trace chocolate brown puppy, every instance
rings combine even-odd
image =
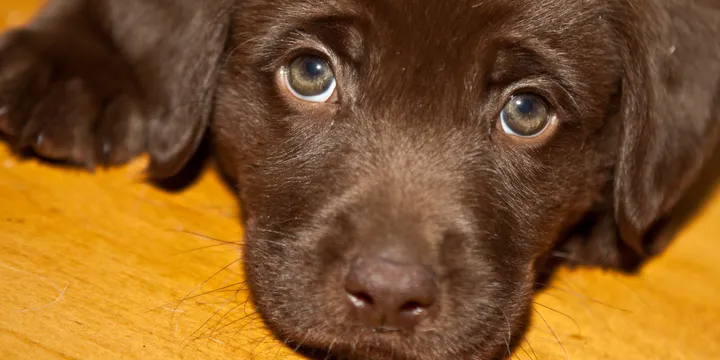
[[[277,337],[315,357],[349,359],[503,359],[525,330],[537,277],[554,251],[586,265],[628,270],[662,248],[662,228],[720,139],[720,2],[709,0],[487,0],[483,1],[387,0],[124,0],[53,0],[27,26],[5,33],[0,40],[0,128],[15,149],[33,149],[38,155],[90,167],[122,163],[145,151],[151,157],[150,175],[166,179],[182,169],[208,131],[222,169],[237,186],[246,221],[245,266],[251,293],[259,312]]]

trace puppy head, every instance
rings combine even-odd
[[[628,172],[628,151],[618,151],[632,134],[622,121],[641,101],[642,84],[628,83],[644,64],[626,54],[628,33],[609,20],[617,13],[603,2],[551,1],[517,1],[453,2],[441,1],[249,0],[237,5],[217,97],[213,132],[222,166],[238,181],[247,222],[245,264],[253,298],[264,319],[281,340],[338,357],[428,359],[503,357],[526,324],[534,282],[536,260],[573,224],[613,188],[613,169]],[[634,188],[624,181],[617,181],[621,189]],[[638,68],[627,67],[634,60]]]

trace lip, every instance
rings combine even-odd
[[[372,328],[371,331],[377,333],[394,333],[401,332],[401,329],[397,328],[389,327],[378,327],[376,328]]]

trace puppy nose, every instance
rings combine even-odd
[[[437,298],[439,290],[433,272],[425,266],[418,264],[402,264],[379,258],[359,258],[352,265],[345,283],[345,289],[354,315],[357,321],[376,330],[383,331],[413,330],[423,319],[433,316],[437,308]]]

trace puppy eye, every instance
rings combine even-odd
[[[299,56],[292,60],[290,64],[284,69],[283,74],[285,85],[290,92],[297,98],[304,101],[319,103],[324,103],[329,101],[335,93],[336,83],[335,75],[330,65],[325,59],[315,56]]]
[[[546,101],[541,97],[537,95],[529,93],[524,93],[513,96],[505,105],[500,114],[500,120],[502,129],[505,133],[522,138],[533,138],[539,136],[547,129],[552,121],[550,110]]]

